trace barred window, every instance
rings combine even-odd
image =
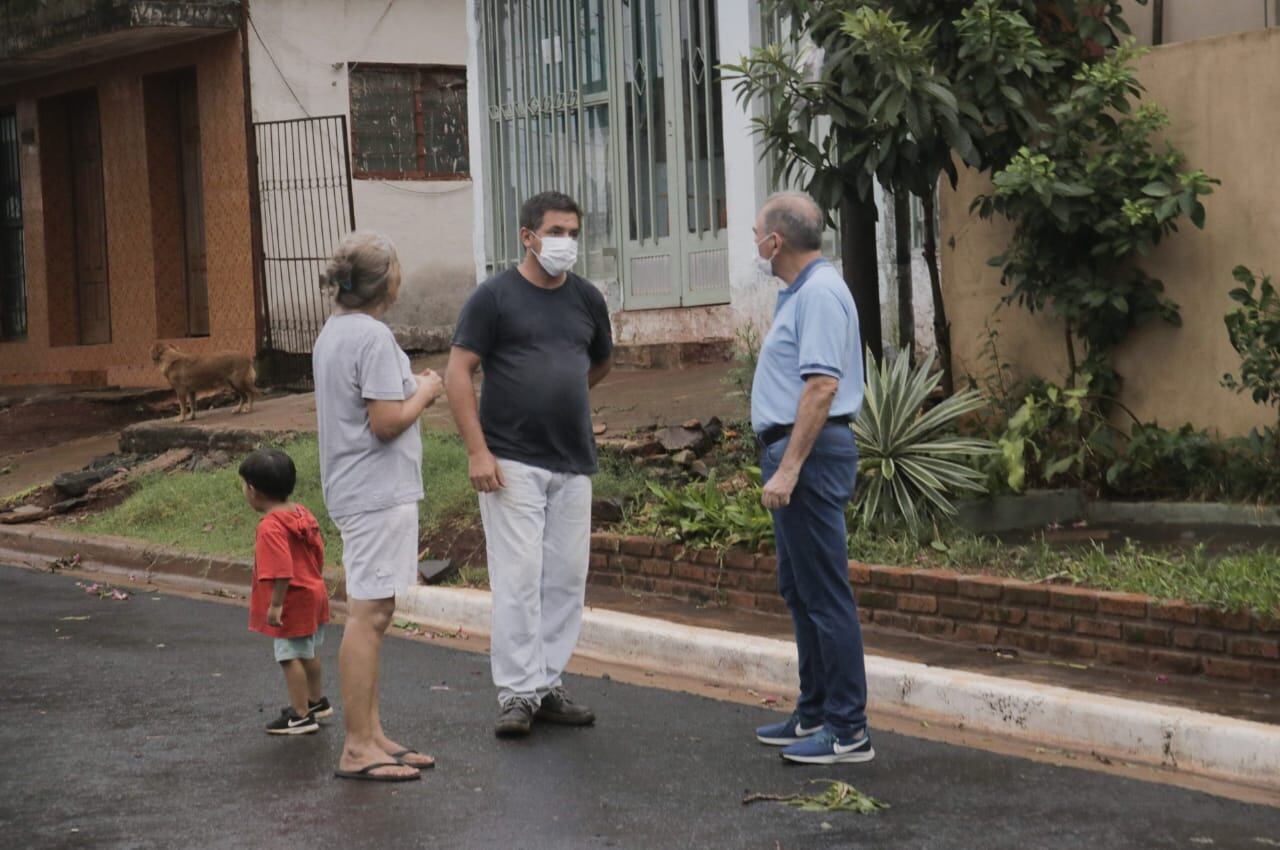
[[[466,69],[457,67],[355,64],[350,68],[350,96],[353,172],[355,178],[405,180],[469,180]]]
[[[21,185],[19,161],[19,132],[15,113],[11,111],[0,111],[0,341],[14,341],[26,339],[27,317]]]

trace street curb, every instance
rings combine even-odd
[[[119,571],[151,572],[230,585],[248,585],[252,571],[252,561],[197,555],[177,548],[146,543],[131,539],[102,535],[82,534],[36,524],[26,525],[0,526],[0,557],[36,565],[30,559],[49,560],[78,555],[82,564],[89,566],[104,566]]]
[[[108,535],[90,535],[34,523],[27,525],[0,526],[0,560],[26,564],[37,568],[61,558],[79,557],[80,568],[96,569],[140,580],[158,574],[181,586],[249,589],[254,563],[249,559],[194,554],[179,548]],[[330,588],[331,601],[341,603],[346,601],[345,587],[340,574],[325,568],[325,579]]]
[[[933,715],[973,731],[986,732],[1170,769],[1280,791],[1280,727],[1189,710],[875,656],[866,657],[870,710],[894,714]],[[785,693],[793,692],[797,677],[793,642],[690,626],[588,607],[576,653],[582,656],[731,685]],[[434,628],[486,634],[490,631],[490,593],[481,590],[417,586],[397,599],[397,615]]]
[[[1280,727],[1179,708],[1122,699],[870,655],[866,662],[871,713],[926,716],[972,730],[1121,759],[1280,792]],[[797,677],[793,642],[697,627],[588,607],[577,650],[580,656],[729,685],[779,693],[793,692]],[[0,526],[0,559],[40,567],[39,561],[78,554],[83,565],[119,572],[161,573],[179,582],[246,586],[252,569],[248,561],[207,557],[123,538],[79,534],[45,526]],[[487,635],[490,630],[490,593],[481,590],[416,586],[397,599],[397,615],[437,629]]]

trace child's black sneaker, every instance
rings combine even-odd
[[[322,696],[320,700],[313,702],[309,701],[308,706],[309,713],[318,720],[330,717],[334,714],[334,710],[327,698]]]
[[[266,726],[267,734],[280,735],[295,735],[313,733],[321,728],[312,713],[299,717],[292,707],[285,707],[278,718]]]

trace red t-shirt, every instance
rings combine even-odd
[[[323,578],[324,546],[317,520],[305,507],[295,505],[267,513],[259,523],[256,536],[253,584],[250,602],[249,629],[272,637],[285,638],[305,637],[315,633],[320,625],[329,621],[328,593]],[[267,620],[275,579],[290,579],[282,610],[282,626],[268,625]]]

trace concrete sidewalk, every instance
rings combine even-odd
[[[728,422],[745,417],[748,412],[745,398],[726,380],[733,363],[697,364],[679,369],[637,369],[617,368],[591,392],[593,421],[606,426],[605,437],[619,435],[642,426],[676,424],[695,418],[707,420],[714,416]],[[241,432],[251,434],[276,434],[290,432],[312,432],[316,429],[314,393],[303,393],[263,401],[256,405],[253,414],[235,415],[230,408],[199,412],[196,421],[180,424],[170,420],[159,420],[132,426],[130,430],[172,432],[176,429],[197,429],[204,432]],[[449,434],[456,432],[446,400],[442,399],[425,413],[424,427]],[[415,371],[427,368],[443,371],[448,358],[444,355],[434,355],[414,360]]]

